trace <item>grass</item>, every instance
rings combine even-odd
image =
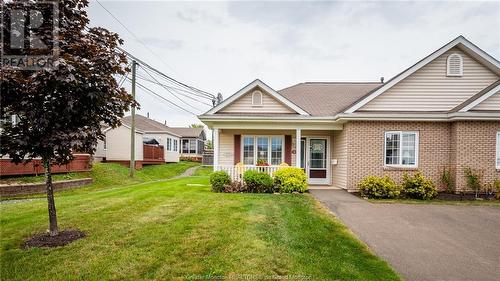
[[[81,188],[63,191],[61,193],[77,193],[93,191],[105,188],[128,185],[157,180],[167,179],[180,174],[189,168],[199,165],[197,162],[182,161],[177,163],[171,163],[160,165],[150,165],[144,166],[142,170],[137,170],[134,178],[129,178],[129,169],[119,164],[107,163],[98,163],[94,164],[90,172],[71,173],[61,174],[53,174],[53,181],[68,180],[86,178],[93,178],[93,184]],[[16,182],[25,183],[34,183],[45,182],[43,174],[38,176],[7,177],[0,180],[0,183]],[[12,199],[42,197],[47,196],[44,194],[38,194],[34,195],[17,197],[7,197],[1,199]]]
[[[56,199],[60,229],[77,228],[86,232],[88,237],[61,248],[21,250],[20,244],[33,234],[45,231],[47,227],[46,201],[42,200],[0,205],[1,214],[0,221],[1,237],[0,262],[2,280],[186,280],[224,277],[257,280],[280,276],[289,276],[311,280],[400,280],[399,276],[385,262],[378,258],[342,224],[325,210],[310,195],[236,194],[211,193],[208,183],[209,169],[202,168],[192,177],[109,188],[83,193],[58,193]]]

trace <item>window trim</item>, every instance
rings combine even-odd
[[[285,154],[285,136],[283,135],[243,135],[241,136],[240,145],[241,149],[240,150],[240,155],[241,163],[242,163],[246,166],[256,166],[257,162],[257,138],[261,137],[269,139],[268,140],[268,149],[267,164],[271,165],[272,158],[272,138],[277,138],[281,139],[282,143],[282,148],[281,163],[279,164],[283,163],[284,162]],[[244,164],[244,139],[246,138],[249,137],[253,138],[253,143],[254,147],[253,152],[253,164]],[[280,165],[278,164],[277,165],[273,165],[271,166],[275,166]]]
[[[500,170],[500,162],[498,160],[500,157],[500,131],[497,131],[496,134],[496,142],[495,147],[496,145],[496,150],[495,165],[496,169]]]
[[[384,139],[383,164],[384,167],[393,168],[418,168],[419,162],[419,131],[384,131]],[[403,136],[402,138],[403,133],[410,133],[415,134],[415,164],[413,165],[406,165],[401,163],[402,161],[402,155],[403,151],[402,146]],[[399,163],[397,164],[386,164],[387,152],[387,134],[399,134]]]
[[[251,95],[252,101],[252,106],[255,107],[259,107],[263,106],[263,95],[262,91],[258,90],[256,90],[252,92],[252,97]],[[260,95],[260,103],[255,103],[255,95],[258,94]]]
[[[450,53],[452,54],[448,55],[446,62],[446,76],[453,77],[462,77],[463,75],[463,58],[461,54],[457,53]],[[455,56],[456,56],[460,59],[460,63],[459,74],[456,74],[450,73],[450,59]]]

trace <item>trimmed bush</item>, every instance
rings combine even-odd
[[[261,193],[268,193],[273,192],[273,179],[266,173],[253,170],[249,170],[244,173],[243,177],[246,187],[246,192]]]
[[[388,176],[381,177],[373,176],[368,176],[363,179],[358,185],[359,190],[362,196],[365,197],[379,199],[384,199],[397,198],[400,194],[401,190],[394,180],[393,180]]]
[[[230,176],[229,176],[227,172],[223,171],[219,171],[212,173],[210,176],[210,183],[212,187],[212,191],[217,192],[224,192],[225,186],[230,184],[231,182]]]
[[[308,186],[307,183],[307,178],[305,172],[301,168],[295,167],[284,167],[276,171],[274,175],[275,179],[274,180],[275,190],[283,193],[300,192],[305,192]]]
[[[425,177],[422,173],[418,171],[412,176],[406,173],[403,176],[403,181],[402,185],[403,191],[408,198],[418,199],[425,200],[431,199],[437,196],[437,191],[433,182],[429,179]]]

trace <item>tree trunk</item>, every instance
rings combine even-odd
[[[51,161],[49,160],[44,159],[45,173],[46,182],[47,196],[48,203],[49,225],[49,232],[50,236],[54,236],[58,235],[57,217],[55,204],[53,192],[53,187],[51,169]]]

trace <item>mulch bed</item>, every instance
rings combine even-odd
[[[441,191],[435,199],[443,200],[458,201],[464,201],[477,200],[474,194],[469,194],[469,193],[461,195],[460,194],[448,193],[441,193]],[[481,198],[478,200],[499,200],[495,198],[495,195],[479,194],[478,193],[478,198]]]
[[[21,247],[23,249],[28,249],[34,247],[42,247],[49,248],[63,246],[68,244],[74,241],[85,237],[87,235],[83,232],[78,230],[66,230],[64,231],[60,231],[57,236],[50,236],[48,233],[44,234],[39,234],[35,235],[29,239],[24,242]]]

